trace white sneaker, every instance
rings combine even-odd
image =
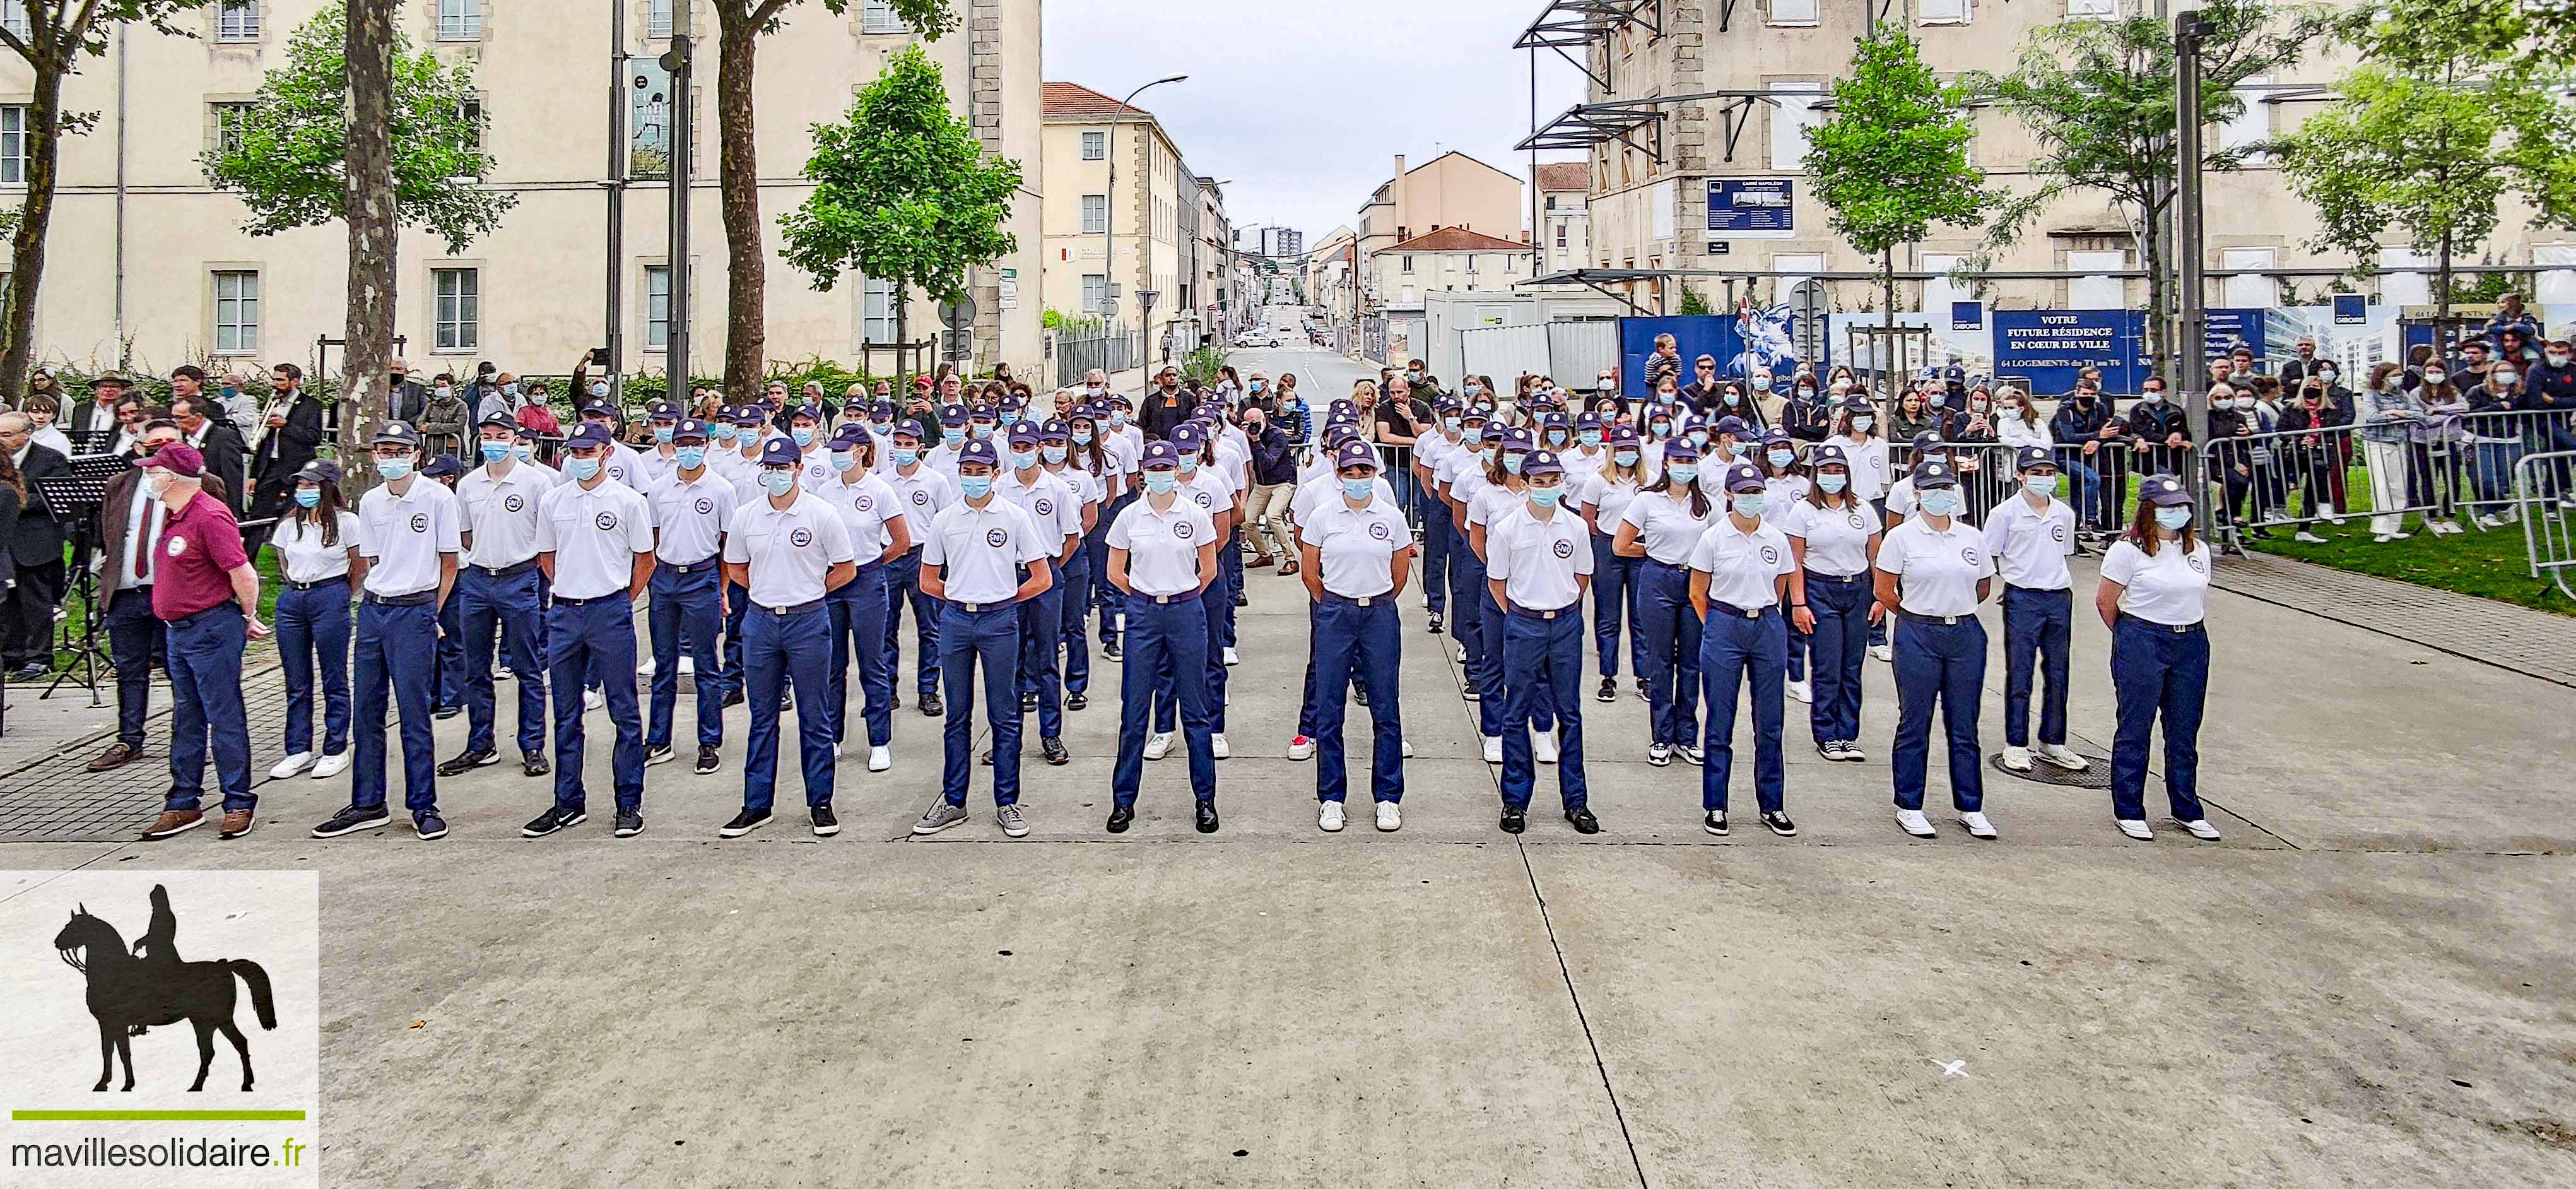
[[[1810,682],[1802,680],[1786,682],[1786,690],[1788,697],[1798,702],[1812,704],[1813,698]]]
[[[2476,517],[2475,521],[2480,528],[2491,530],[2501,529],[2505,526],[2502,521],[2492,514],[2484,514]]]
[[[2434,530],[2437,535],[2460,535],[2466,531],[2456,523],[2447,521],[2434,524]]]
[[[1311,759],[1316,752],[1316,743],[1309,737],[1301,735],[1292,738],[1285,755],[1291,761],[1301,761]]]
[[[694,658],[684,653],[678,660],[676,672],[682,676],[694,676]]]
[[[1902,830],[1911,836],[1919,838],[1930,838],[1936,836],[1936,832],[1924,811],[1899,809],[1894,812],[1896,820]]]
[[[1415,754],[1414,748],[1409,740],[1400,740],[1401,748],[1401,753],[1404,758],[1412,758]]]
[[[1468,663],[1467,648],[1462,644],[1455,649],[1454,658],[1456,664],[1464,665]]]
[[[1958,821],[1972,837],[1988,840],[1992,840],[1998,837],[1996,829],[1982,812],[1963,812],[1958,815]]]
[[[892,765],[891,747],[877,746],[871,747],[866,770],[873,772],[883,772],[889,770]]]
[[[1499,764],[1503,762],[1503,750],[1502,741],[1499,736],[1482,736],[1482,753],[1484,761],[1489,764]]]
[[[1225,647],[1222,654],[1224,666],[1236,666],[1241,662],[1237,648],[1232,647]]]
[[[2182,821],[2178,819],[2172,819],[2196,839],[2208,841],[2221,841],[2221,834],[2216,828],[2204,820]]]
[[[1341,832],[1345,825],[1345,805],[1339,801],[1326,801],[1321,804],[1318,820],[1319,829],[1325,832]]]
[[[1399,830],[1402,824],[1402,816],[1398,803],[1390,801],[1378,801],[1375,810],[1375,828],[1382,832],[1393,832]]]
[[[2041,743],[2036,749],[2037,758],[2058,768],[2072,772],[2080,772],[2089,769],[2089,761],[2063,744]]]
[[[2153,841],[2153,832],[2146,821],[2134,819],[2122,819],[2114,822],[2123,835],[2133,840],[2142,841]]]
[[[842,758],[844,751],[844,745],[839,742],[835,742],[832,749],[832,755],[835,760]]]
[[[505,664],[498,664],[493,670],[494,677],[498,680],[515,680],[516,676],[515,672]]]
[[[1656,766],[1669,766],[1672,748],[1668,745],[1658,743],[1651,744],[1647,750],[1646,757],[1649,764]]]
[[[287,756],[269,771],[272,779],[285,779],[293,777],[311,765],[314,760],[314,754],[308,751],[295,753]]]
[[[2293,534],[2293,539],[2302,543],[2323,544],[2327,543],[2325,538],[2307,530],[2302,529]]]
[[[1213,759],[1221,760],[1230,758],[1230,746],[1224,733],[1211,733],[1210,738],[1210,745]]]
[[[1172,749],[1174,736],[1167,732],[1150,733],[1143,750],[1143,758],[1147,760],[1160,760],[1166,757]]]
[[[1870,646],[1868,650],[1869,654],[1873,659],[1883,662],[1892,662],[1892,646],[1884,644]]]
[[[2003,751],[2001,763],[2005,769],[2016,772],[2028,772],[2032,770],[2031,752],[2025,747],[2008,745]]]
[[[2374,544],[2387,544],[2398,538],[2398,534],[2374,534],[2373,539]]]
[[[1674,750],[1677,755],[1687,763],[1693,766],[1705,766],[1705,757],[1701,748],[1692,744],[1680,744],[1675,746]]]
[[[2408,532],[2401,531],[2388,534],[2378,539],[2384,541],[2410,539],[2413,534]]]
[[[583,699],[585,710],[597,710],[603,708],[606,703],[604,691],[590,690],[584,692]]]
[[[1556,764],[1559,759],[1559,749],[1557,735],[1552,731],[1532,731],[1531,736],[1533,757],[1538,764]]]
[[[2345,523],[2346,517],[2342,509],[2329,506],[2325,511],[2325,518],[2329,524],[2340,526]]]
[[[351,764],[353,757],[350,751],[345,750],[341,753],[324,755],[315,764],[310,773],[311,777],[317,779],[327,779],[338,775],[346,770]]]
[[[637,669],[638,677],[650,677],[656,672],[657,663],[649,654],[640,659]]]

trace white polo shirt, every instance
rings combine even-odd
[[[1510,603],[1541,612],[1573,606],[1582,592],[1578,577],[1592,574],[1594,561],[1582,519],[1561,506],[1544,522],[1533,516],[1523,500],[1522,506],[1501,516],[1487,528],[1487,579],[1503,582]]]
[[[1919,505],[1912,478],[1910,474],[1896,480],[1884,493],[1885,512],[1901,520],[1913,516]]]
[[[2065,558],[2074,551],[2076,518],[2071,506],[2051,496],[2044,511],[2031,508],[2027,495],[2016,495],[1991,509],[1982,534],[1988,550],[1999,562],[2001,575],[2009,585],[2036,590],[2071,590],[2072,580]]]
[[[892,539],[887,522],[902,515],[894,489],[879,475],[863,472],[856,482],[842,482],[841,477],[814,493],[841,511],[859,565],[864,566],[877,562]]]
[[[721,547],[721,536],[730,526],[741,499],[739,489],[730,481],[702,467],[695,481],[683,481],[677,471],[655,485],[648,497],[658,538],[657,557],[660,562],[675,565],[691,565],[715,558]]]
[[[1047,473],[1068,488],[1079,505],[1088,507],[1105,503],[1107,496],[1105,483],[1102,479],[1068,463],[1061,466],[1049,468]],[[1076,521],[1078,526],[1081,508],[1077,507]]]
[[[1710,514],[1695,514],[1686,488],[1663,492],[1641,492],[1624,510],[1620,522],[1633,526],[1650,559],[1674,567],[1687,565],[1701,535],[1705,533],[1712,515],[1718,514],[1716,501],[1711,501]]]
[[[646,491],[674,475],[679,469],[675,448],[673,454],[665,455],[658,445],[655,449],[639,453],[641,480]]]
[[[1183,498],[1195,504],[1214,521],[1218,516],[1231,513],[1235,488],[1215,467],[1203,463],[1191,474],[1181,479],[1178,490]]]
[[[2205,603],[2211,575],[2211,552],[2206,542],[2197,542],[2187,554],[2176,540],[2163,540],[2153,557],[2123,536],[2106,551],[2099,574],[2103,580],[2123,585],[2117,608],[2123,613],[2154,623],[2180,627],[2200,623],[2205,618]]]
[[[924,462],[916,465],[911,476],[889,471],[884,477],[905,516],[911,540],[917,548],[927,539],[931,524],[937,513],[959,500],[960,494],[953,474],[940,472]]]
[[[725,561],[747,566],[748,593],[758,608],[775,609],[800,606],[824,598],[829,571],[835,564],[855,562],[855,554],[844,519],[837,508],[821,498],[791,489],[795,499],[784,511],[773,506],[766,497],[741,505],[726,536]]]
[[[337,513],[335,543],[324,545],[320,523],[305,523],[292,517],[282,517],[269,541],[280,557],[282,577],[291,582],[312,583],[346,576],[350,569],[348,550],[357,543],[358,523],[356,516],[344,510]]]
[[[655,547],[651,506],[644,496],[613,480],[603,480],[589,489],[576,482],[555,487],[541,504],[537,530],[538,552],[554,554],[552,590],[557,599],[594,599],[625,591],[632,582],[635,553],[651,553]]]
[[[603,468],[612,482],[624,485],[631,491],[641,492],[648,482],[644,460],[640,454],[622,442],[612,442],[608,447],[609,455],[603,462]]]
[[[1106,539],[1109,547],[1128,551],[1128,582],[1134,593],[1151,597],[1176,595],[1200,588],[1197,570],[1198,548],[1216,539],[1211,519],[1192,502],[1175,497],[1169,511],[1155,512],[1149,495],[1124,508],[1113,522]]]
[[[1876,570],[1901,576],[1900,605],[1904,611],[1923,616],[1961,616],[1973,613],[1978,603],[1977,583],[1994,575],[1996,567],[1980,533],[1961,517],[1952,517],[1949,529],[1936,533],[1920,516],[1909,518],[1886,532],[1876,559]]]
[[[1507,484],[1486,482],[1477,488],[1472,498],[1465,500],[1468,523],[1472,526],[1485,526],[1490,534],[1496,520],[1527,504],[1527,495],[1514,490]]]
[[[818,440],[816,447],[800,457],[798,474],[800,484],[810,490],[819,490],[827,484],[838,482],[839,472],[832,464],[832,451],[822,442]]]
[[[1013,598],[1020,584],[1019,568],[1052,557],[1062,538],[1040,531],[1018,504],[995,495],[980,510],[962,499],[937,513],[924,543],[923,564],[945,566],[943,580],[948,601],[981,605],[1003,603]]]
[[[1788,537],[1803,539],[1806,550],[1806,568],[1824,576],[1846,578],[1859,575],[1871,568],[1867,541],[1879,532],[1877,513],[1865,502],[1848,496],[1841,508],[1821,508],[1803,499],[1790,506],[1776,522]]]
[[[1581,446],[1570,447],[1558,456],[1566,474],[1567,485],[1570,489],[1578,485],[1578,480],[1586,480],[1604,470],[1609,465],[1610,451],[1606,445],[1588,454]]]
[[[1890,468],[1888,446],[1883,439],[1873,436],[1856,443],[1848,435],[1837,435],[1827,440],[1842,447],[1847,457],[1850,481],[1848,490],[1862,500],[1878,500],[1887,490],[1890,483]]]
[[[1604,537],[1614,536],[1625,511],[1639,495],[1640,485],[1624,476],[1605,468],[1587,475],[1573,498],[1582,505],[1591,508],[1597,532]]]
[[[1337,472],[1327,471],[1301,482],[1293,489],[1290,504],[1290,517],[1296,524],[1303,525],[1321,514],[1327,507],[1340,504],[1343,499]],[[1392,506],[1394,498],[1392,488],[1381,474],[1373,479],[1372,496]]]
[[[1750,534],[1739,530],[1732,516],[1720,516],[1711,523],[1692,552],[1690,568],[1710,574],[1709,597],[1713,608],[1722,605],[1747,611],[1779,605],[1777,579],[1798,569],[1785,533],[1767,522],[1759,522]]]
[[[560,472],[549,477],[534,463],[513,462],[507,476],[495,477],[488,464],[462,476],[454,492],[458,504],[460,533],[473,533],[472,547],[460,560],[460,564],[498,568],[525,562],[536,554],[537,507],[542,497],[561,483]]]
[[[1054,538],[1047,546],[1046,555],[1051,558],[1061,556],[1066,541],[1081,536],[1080,500],[1065,481],[1039,467],[1032,481],[1023,483],[1017,471],[1004,472],[995,478],[993,492],[1020,506],[1028,515],[1033,528],[1042,536],[1052,533]]]
[[[370,562],[363,583],[364,592],[386,599],[436,590],[440,582],[440,554],[460,553],[460,515],[454,494],[436,480],[414,476],[404,494],[396,496],[388,483],[367,492],[360,502],[358,541],[361,555]]]
[[[953,487],[958,477],[958,456],[961,448],[948,446],[944,442],[924,452],[921,462],[922,468],[939,473],[948,479]]]
[[[1299,539],[1319,549],[1323,587],[1330,593],[1347,598],[1371,598],[1393,591],[1392,556],[1413,547],[1410,528],[1390,496],[1374,496],[1363,508],[1353,509],[1334,488],[1335,497],[1299,521]]]

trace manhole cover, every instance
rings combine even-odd
[[[2111,786],[2110,763],[2106,756],[2078,752],[2087,761],[2088,767],[2081,771],[2068,771],[2034,757],[2031,770],[2023,773],[2003,767],[2002,753],[1998,752],[1988,757],[1991,768],[2015,778],[2050,785],[2087,790],[2106,790]]]

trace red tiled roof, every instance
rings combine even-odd
[[[1098,116],[1145,116],[1150,118],[1151,113],[1137,107],[1122,104],[1115,99],[1078,84],[1059,82],[1045,82],[1042,89],[1042,118]]]
[[[1465,229],[1453,228],[1439,228],[1379,251],[1526,251],[1531,246],[1524,242],[1502,239]]]
[[[1543,192],[1587,191],[1590,178],[1590,166],[1582,162],[1544,163],[1537,166],[1536,177],[1538,188]]]

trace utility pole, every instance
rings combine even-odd
[[[2207,468],[2210,425],[2207,383],[2204,254],[2204,199],[2201,112],[2201,45],[2212,26],[2201,14],[2199,0],[2179,0],[2175,3],[2174,30],[2177,65],[2177,139],[2176,258],[2178,282],[2174,385],[2182,392],[2192,445],[2184,461],[2184,478],[2193,493],[2198,529],[2205,534],[2211,522]]]
[[[693,46],[692,4],[685,0],[673,4],[670,48],[661,59],[671,79],[670,126],[668,271],[669,283],[666,360],[667,398],[685,407],[690,395],[690,271],[689,222],[693,111],[692,68]]]
[[[625,34],[625,6],[622,0],[610,0],[611,24],[611,68],[608,101],[607,171],[603,185],[606,203],[606,237],[604,269],[604,300],[605,328],[602,343],[608,348],[610,357],[606,364],[613,372],[622,372],[624,357],[621,335],[622,321],[623,203],[630,145],[625,116],[632,73],[626,51]]]
[[[1157,79],[1137,87],[1114,110],[1107,131],[1105,157],[1108,172],[1104,216],[1104,275],[1103,298],[1108,321],[1114,329],[1124,287],[1119,283],[1115,255],[1115,227],[1118,199],[1116,169],[1118,154],[1117,131],[1125,112],[1142,92],[1155,86],[1187,80],[1187,74],[1177,74]],[[1143,184],[1145,196],[1140,202],[1140,235],[1144,242],[1139,264],[1146,269],[1149,285],[1151,257],[1150,198],[1151,135],[1143,143],[1145,162]],[[1140,312],[1138,356],[1145,357],[1151,349],[1149,326],[1145,325],[1145,315]]]

